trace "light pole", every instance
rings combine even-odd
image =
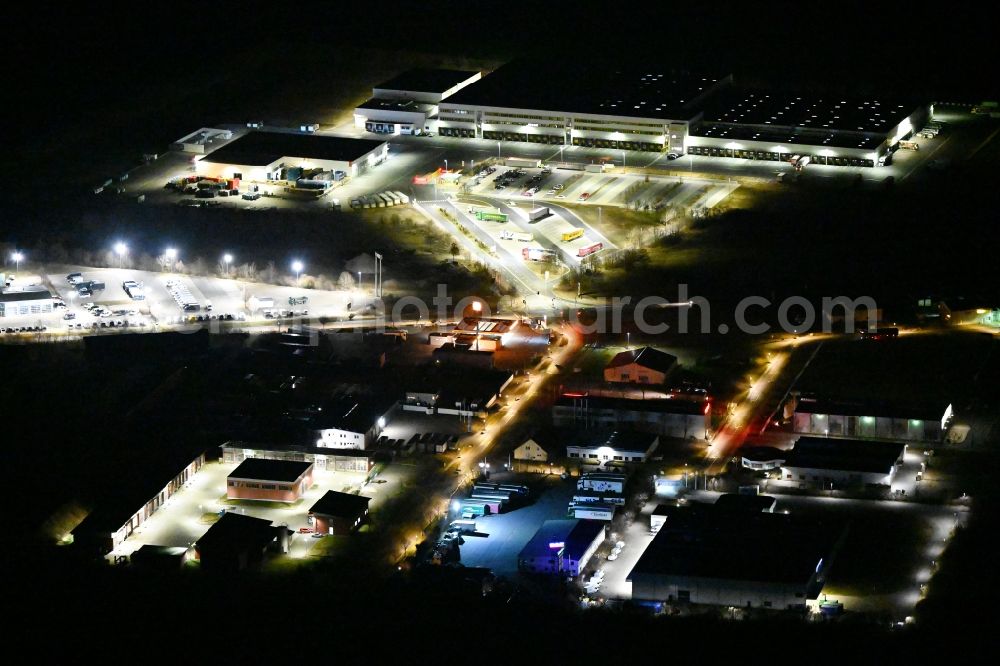
[[[630,332],[626,332],[627,340],[627,349],[630,349]]]
[[[115,243],[114,249],[119,259],[119,268],[121,269],[123,265],[123,257],[128,253],[128,248],[126,244],[122,242]]]
[[[445,172],[448,172],[448,160],[446,159],[444,159],[445,168]]]
[[[164,255],[168,263],[171,272],[172,272],[178,255],[176,248],[167,248]]]
[[[223,260],[225,267],[225,273],[228,278],[230,271],[230,265],[233,261],[233,257],[230,253],[223,254]]]
[[[24,258],[23,254],[19,251],[14,251],[11,257],[15,262],[16,272],[19,272],[19,265],[20,261]]]
[[[293,261],[291,266],[296,275],[296,287],[300,279],[301,274],[304,268],[304,264],[298,260]]]
[[[501,142],[499,141],[497,142],[498,150],[498,160],[500,160],[502,159],[501,152]]]
[[[625,150],[622,150],[623,162],[623,173],[627,172],[626,159],[626,154]]]

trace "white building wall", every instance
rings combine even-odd
[[[319,438],[316,443],[317,447],[323,448],[350,449],[361,450],[365,449],[365,435],[362,433],[332,428],[317,431]]]
[[[642,574],[632,574],[632,598],[655,601],[678,601],[684,597],[683,592],[687,592],[690,603],[742,607],[785,609],[806,604],[807,583],[801,585],[720,579]]]

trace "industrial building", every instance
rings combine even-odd
[[[322,534],[337,535],[343,535],[348,534],[358,528],[368,515],[368,505],[372,498],[329,490],[309,509],[309,516],[313,519],[315,531]]]
[[[707,439],[710,427],[710,403],[679,398],[642,400],[636,399],[589,396],[585,394],[574,393],[561,395],[552,408],[553,421],[556,426],[615,429],[628,428],[657,433],[662,436],[684,439]]]
[[[550,462],[562,457],[565,447],[559,431],[551,429],[537,430],[513,451],[514,460],[530,462]]]
[[[341,172],[352,177],[360,175],[384,161],[388,155],[388,145],[385,141],[281,132],[252,131],[203,156],[195,156],[196,173],[203,176],[259,182],[290,180],[288,170],[320,170],[327,173]]]
[[[842,166],[874,167],[890,148],[922,127],[930,118],[930,105],[907,101],[815,96],[797,93],[740,89],[731,87],[709,100],[687,143],[687,151],[692,154],[775,161],[789,161],[795,157],[808,157],[812,163]]]
[[[799,396],[794,404],[793,431],[800,434],[848,438],[893,440],[905,442],[933,444],[942,441],[952,418],[953,412],[951,404],[923,405],[915,406],[892,404],[885,402],[833,400]]]
[[[632,599],[741,607],[803,610],[807,600],[817,598],[836,554],[846,534],[843,524],[834,520],[824,521],[779,513],[730,511],[715,505],[691,504],[657,507],[657,519],[662,521],[655,536],[626,579],[632,583]]]
[[[72,532],[74,543],[103,555],[113,551],[158,510],[205,465],[205,454],[201,453],[180,466],[167,461],[154,470],[146,470],[128,476],[132,481],[114,489]]]
[[[693,75],[647,64],[637,67],[605,62],[561,62],[555,59],[544,62],[516,60],[481,78],[466,72],[443,77],[438,85],[428,85],[419,75],[388,84],[354,112],[356,126],[387,133],[415,132],[415,128],[435,129],[443,136],[669,153],[673,156],[692,154],[775,161],[851,166],[877,166],[892,149],[926,123],[932,112],[929,104],[906,100],[851,98],[735,87],[731,75]],[[420,88],[442,90],[438,93],[427,93]]]
[[[455,327],[451,334],[456,344],[464,344],[476,351],[494,351],[502,349],[509,343],[510,339],[520,322],[515,319],[464,317]]]
[[[304,492],[312,485],[313,463],[282,460],[274,460],[258,458],[247,458],[242,462],[227,476],[227,495],[228,499],[249,500],[261,500],[292,503],[299,500]]]
[[[0,318],[26,315],[47,314],[52,312],[54,305],[53,295],[47,290],[40,288],[27,288],[25,289],[3,290],[0,294]]]
[[[529,573],[560,574],[575,577],[580,574],[605,537],[605,524],[599,521],[568,519],[564,520],[546,520],[518,555],[518,570]]]
[[[280,538],[287,541],[287,528],[282,527],[276,528],[268,520],[227,512],[195,543],[195,554],[204,569],[216,571],[239,571],[258,568],[263,561],[266,550]]]
[[[505,389],[513,382],[514,376],[510,371],[477,369],[471,372],[460,367],[446,365],[444,366],[429,366],[423,376],[416,378],[406,391],[402,406],[404,410],[422,412],[428,414],[440,414],[456,416],[484,416],[491,407],[496,404]]]
[[[777,499],[771,496],[756,494],[748,494],[724,493],[718,497],[714,506],[721,510],[725,510],[737,512],[763,513],[773,513],[777,505]]]
[[[781,465],[781,479],[788,481],[796,481],[802,484],[829,488],[832,483],[841,486],[876,485],[890,486],[906,452],[906,445],[902,443],[811,437],[800,437]]]
[[[755,447],[752,446],[740,448],[741,467],[757,471],[764,471],[778,469],[785,460],[787,453],[786,451],[773,447],[759,446]]]
[[[377,134],[404,135],[417,135],[432,129],[430,119],[437,117],[441,101],[481,78],[481,72],[443,69],[418,68],[407,71],[372,88],[372,97],[357,107],[354,112],[355,127]]]
[[[605,381],[619,383],[664,384],[669,373],[677,366],[677,357],[647,346],[638,349],[625,351],[615,355],[605,367],[603,372]]]
[[[316,448],[351,449],[363,450],[371,447],[387,424],[398,403],[396,399],[362,398],[347,396],[341,399],[324,405],[321,411],[317,412],[310,422],[310,427],[316,438]]]
[[[655,434],[625,429],[602,433],[591,431],[584,431],[571,434],[566,440],[567,457],[588,463],[601,465],[611,463],[644,463],[656,449],[659,443],[659,436]]]
[[[229,441],[222,445],[223,462],[239,464],[248,459],[284,460],[310,463],[314,465],[314,469],[345,472],[368,473],[374,465],[372,451],[353,449],[335,449],[304,445],[274,444],[239,441]]]

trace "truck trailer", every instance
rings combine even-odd
[[[551,210],[547,207],[537,207],[529,213],[529,222],[535,222],[551,215]]]

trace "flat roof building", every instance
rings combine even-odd
[[[952,405],[942,401],[936,404],[918,405],[895,404],[883,401],[841,400],[827,400],[815,397],[797,396],[792,420],[794,433],[832,437],[889,440],[920,443],[937,443],[943,439],[953,415]]]
[[[7,317],[52,313],[54,301],[52,294],[47,290],[39,288],[32,289],[3,290],[0,294],[0,318]]]
[[[374,467],[373,452],[369,450],[324,448],[307,445],[286,444],[242,441],[229,441],[222,445],[223,463],[241,463],[247,459],[256,458],[274,460],[287,460],[312,463],[315,469],[344,472],[367,473]]]
[[[775,609],[805,609],[806,599],[815,599],[821,590],[836,553],[846,533],[842,522],[783,514],[730,511],[715,505],[690,504],[685,506],[664,506],[656,509],[664,519],[655,536],[626,579],[632,583],[632,599]]]
[[[368,515],[368,505],[372,498],[329,490],[309,509],[309,514],[314,520],[315,531],[322,534],[337,535],[342,535],[350,533],[359,527]]]
[[[603,61],[586,62],[548,59],[544,62],[516,60],[481,78],[469,78],[457,92],[431,97],[416,88],[408,94],[400,86],[429,87],[418,80],[394,82],[375,98],[423,100],[439,105],[420,116],[426,129],[435,127],[444,136],[663,152],[790,162],[794,156],[809,157],[815,164],[876,166],[891,148],[924,125],[931,114],[930,104],[908,100],[860,99],[733,87],[731,75],[680,74],[668,67],[645,64],[639,66]],[[367,103],[355,113],[358,122],[402,112],[406,109],[371,109],[376,103]]]
[[[605,524],[599,521],[567,519],[567,520],[546,520],[518,555],[518,570],[530,573],[562,574],[575,577],[579,575],[605,537]]]
[[[359,397],[346,396],[340,399],[324,404],[321,410],[310,421],[309,425],[316,437],[316,447],[320,448],[364,450],[372,446],[389,421],[398,404],[394,397],[376,396]]]
[[[120,487],[109,490],[108,496],[99,501],[95,508],[72,532],[75,544],[103,555],[114,551],[177,492],[184,487],[205,464],[205,453],[200,453],[192,459],[179,463],[174,459],[140,470],[132,470]]]
[[[878,485],[891,486],[897,470],[902,463],[907,446],[903,443],[810,437],[800,437],[781,465],[781,478],[787,481],[797,481],[804,485],[815,485],[829,488],[831,484],[844,485]]]
[[[638,463],[645,462],[659,445],[659,435],[651,433],[623,429],[606,432],[584,431],[569,434],[566,439],[567,457],[591,464]]]
[[[376,134],[405,135],[418,135],[431,129],[430,120],[438,115],[440,102],[470,84],[480,79],[482,75],[477,71],[424,68],[414,68],[377,85],[372,89],[372,98],[359,105],[354,112],[355,126]]]
[[[239,571],[258,568],[263,561],[265,552],[277,539],[280,531],[287,528],[275,528],[269,520],[227,512],[195,543],[196,556],[204,569],[222,571]]]
[[[198,175],[239,179],[262,182],[283,179],[282,171],[288,168],[319,168],[329,171],[341,171],[350,176],[358,176],[385,160],[388,154],[388,144],[383,141],[322,135],[281,132],[251,131],[231,141],[224,146],[197,159],[196,166]]]
[[[653,432],[663,436],[684,439],[704,439],[708,437],[710,425],[710,402],[678,398],[664,399],[639,399],[592,396],[576,393],[566,393],[557,399],[552,409],[554,425],[582,428],[626,429],[630,428]]]
[[[725,493],[716,499],[715,506],[719,509],[740,512],[759,513],[763,512],[768,513],[773,513],[778,501],[771,496],[756,494],[747,494]]]
[[[291,503],[299,500],[304,492],[312,485],[313,463],[285,460],[278,460],[259,458],[246,458],[227,476],[227,495],[228,499],[274,501]]]

